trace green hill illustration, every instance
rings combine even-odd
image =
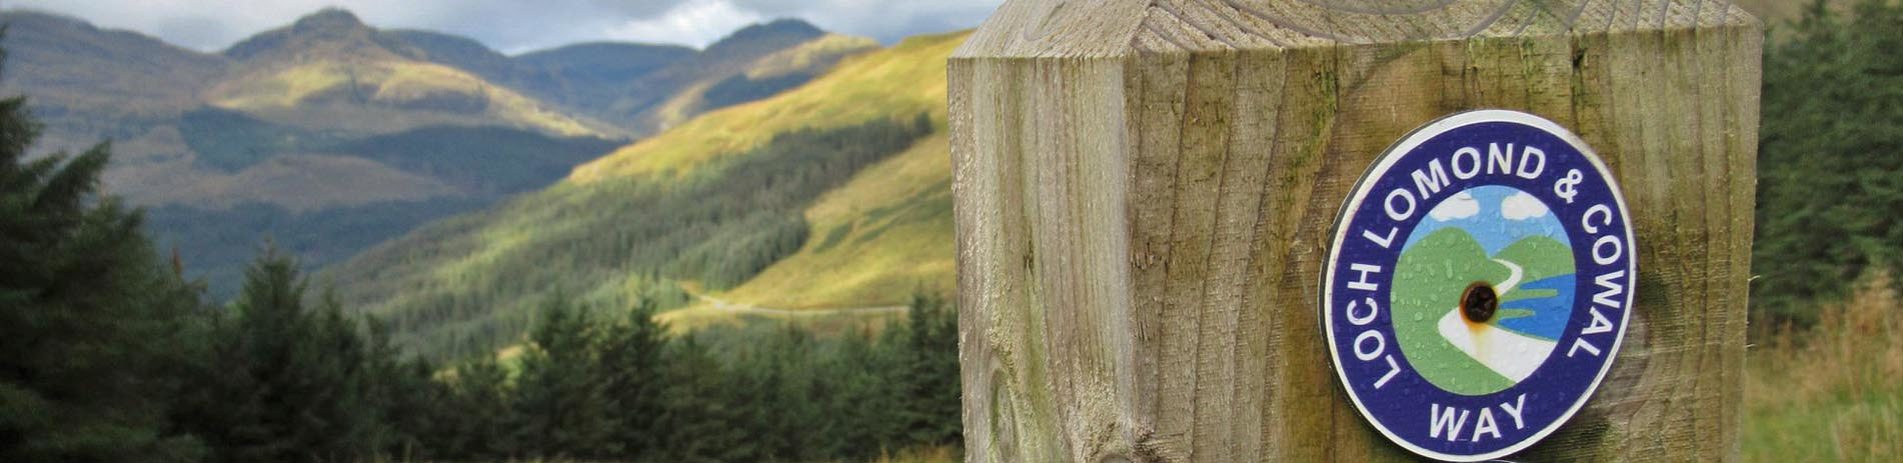
[[[1531,236],[1520,240],[1500,250],[1494,257],[1516,263],[1524,268],[1524,280],[1529,282],[1543,280],[1550,277],[1574,273],[1571,249],[1566,245],[1552,238],[1544,236]]]
[[[1513,382],[1495,372],[1452,345],[1437,332],[1437,324],[1450,309],[1457,307],[1463,290],[1474,281],[1502,282],[1510,275],[1508,269],[1490,260],[1481,245],[1466,231],[1456,227],[1447,227],[1436,231],[1405,249],[1398,260],[1390,303],[1397,340],[1410,363],[1433,384],[1451,392],[1473,395],[1489,393],[1510,387]]]

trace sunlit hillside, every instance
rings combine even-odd
[[[566,181],[492,210],[448,220],[381,246],[327,271],[346,303],[392,320],[401,338],[428,352],[470,353],[514,343],[537,305],[560,294],[609,311],[646,297],[673,307],[702,303],[698,296],[733,294],[737,302],[775,309],[788,302],[799,308],[888,305],[908,298],[914,289],[948,289],[952,277],[948,161],[943,133],[945,60],[963,34],[911,38],[895,47],[848,58],[814,81],[772,98],[713,111],[577,169]]]
[[[835,34],[825,34],[797,45],[780,50],[754,60],[742,72],[731,74],[714,73],[689,85],[653,109],[644,117],[644,123],[662,130],[679,125],[705,112],[766,97],[806,83],[841,60],[878,47],[878,43],[867,38]]]
[[[845,60],[835,71],[796,90],[774,98],[708,114],[577,168],[569,181],[584,184],[609,177],[663,175],[684,176],[698,166],[761,145],[779,133],[802,128],[823,129],[859,123],[871,119],[932,112],[941,121],[945,103],[945,61],[953,47],[962,42],[964,33],[912,38],[888,50]]]

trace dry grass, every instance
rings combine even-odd
[[[949,446],[906,449],[896,454],[884,456],[866,463],[953,463],[962,461],[962,452],[956,447]],[[557,459],[541,459],[528,459],[508,460],[495,463],[616,463],[618,462],[583,460]],[[369,463],[402,463],[407,462],[430,463],[447,463],[445,462],[431,462],[427,460],[416,460],[401,458],[384,458]]]
[[[908,449],[895,455],[883,457],[872,463],[950,463],[962,460],[962,452],[954,447],[935,447],[931,448]]]
[[[1750,461],[1854,461],[1887,462],[1903,461],[1903,336],[1903,310],[1889,274],[1877,274],[1862,281],[1847,302],[1820,308],[1820,323],[1810,332],[1799,335],[1785,330],[1767,345],[1750,351],[1745,389],[1745,424],[1742,437],[1745,457]]]

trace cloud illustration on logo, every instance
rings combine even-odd
[[[1534,196],[1523,192],[1519,192],[1502,199],[1501,212],[1503,217],[1509,220],[1519,221],[1546,216],[1549,210],[1546,205]]]
[[[1468,218],[1477,215],[1480,210],[1480,204],[1469,192],[1463,191],[1445,200],[1429,212],[1429,216],[1436,221],[1448,221]]]

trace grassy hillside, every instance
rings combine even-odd
[[[644,116],[646,123],[661,129],[675,126],[707,111],[766,98],[805,83],[846,57],[877,48],[877,42],[867,38],[834,34],[826,34],[760,57],[738,72],[713,74],[689,85]]]
[[[951,292],[955,250],[952,232],[949,143],[943,132],[922,140],[907,151],[864,170],[841,188],[828,192],[804,212],[814,234],[798,252],[770,266],[753,279],[723,295],[723,299],[760,306],[797,309],[818,308],[889,306],[903,304],[914,290]]]
[[[402,339],[427,352],[454,356],[487,351],[515,341],[538,303],[561,294],[612,311],[644,296],[675,306],[691,303],[682,286],[718,292],[737,287],[740,296],[796,286],[821,291],[802,299],[802,306],[829,307],[891,302],[909,296],[914,286],[947,287],[950,279],[949,168],[942,132],[944,59],[963,36],[951,35],[913,39],[894,48],[853,57],[811,83],[773,98],[718,110],[606,157],[605,162],[558,185],[495,209],[438,223],[327,270],[347,304],[390,318]],[[621,166],[621,158],[642,158],[641,169],[606,169],[598,166]],[[911,270],[890,259],[910,260]],[[815,267],[838,267],[823,274]]]
[[[866,39],[830,34],[800,20],[779,20],[745,27],[688,58],[642,76],[631,84],[617,87],[611,98],[604,98],[584,106],[609,120],[626,125],[639,134],[657,133],[709,110],[767,97],[803,82],[813,74],[822,72],[838,59],[877,46]],[[774,79],[756,82],[744,78],[764,70],[772,72],[777,68]],[[716,99],[704,98],[707,91],[722,83],[729,84]],[[775,58],[788,55],[815,57],[804,61]],[[790,62],[804,65],[794,68],[781,65]]]
[[[776,134],[802,128],[825,129],[896,115],[931,113],[940,121],[945,110],[945,61],[951,50],[963,41],[964,33],[911,38],[887,50],[846,59],[827,75],[793,91],[767,100],[710,113],[663,133],[623,148],[577,169],[569,181],[584,184],[607,178],[634,176],[682,177],[704,164],[759,146]]]
[[[818,309],[812,316],[831,316],[830,310],[900,305],[914,290],[947,291],[955,284],[954,241],[950,210],[950,148],[941,128],[939,135],[923,139],[905,152],[862,171],[847,184],[823,196],[803,212],[812,232],[801,248],[730,291],[710,291],[710,295],[737,304],[796,310]],[[579,168],[570,181],[583,183],[615,176],[682,176],[700,164],[718,161],[723,151],[759,144],[761,134],[794,127],[840,124],[876,115],[883,110],[923,109],[943,124],[945,59],[965,34],[918,37],[881,53],[842,63],[838,75],[853,79],[826,78],[772,100],[727,111],[716,112]],[[782,313],[737,313],[697,299],[686,307],[660,316],[678,329],[730,323],[740,318],[810,318]],[[858,317],[878,316],[877,312],[857,313]]]

